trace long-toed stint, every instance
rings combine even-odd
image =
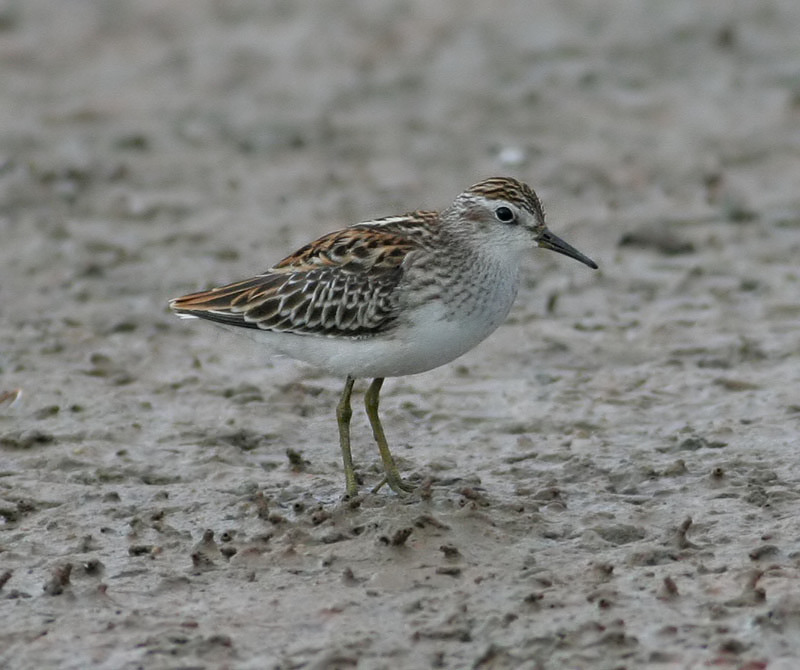
[[[170,307],[182,318],[202,318],[248,333],[276,351],[346,378],[336,411],[348,496],[356,496],[358,488],[350,446],[351,394],[355,378],[374,378],[365,395],[366,410],[383,463],[385,482],[398,494],[414,489],[401,478],[389,448],[378,413],[380,390],[385,378],[420,373],[448,363],[475,347],[505,320],[517,294],[521,259],[533,245],[561,253],[596,269],[597,264],[548,230],[540,200],[529,186],[514,179],[493,177],[469,187],[443,212],[421,211],[364,222],[321,236],[263,273],[251,278],[171,300]]]

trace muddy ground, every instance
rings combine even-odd
[[[721,668],[789,670],[800,666],[800,355],[800,4],[796,0],[635,2],[631,0],[508,2],[177,0],[6,0],[0,3],[0,662],[3,668]],[[463,359],[429,373],[387,381],[383,396],[384,423],[404,473],[423,487],[409,498],[367,491],[379,478],[379,459],[358,399],[353,446],[364,485],[363,498],[345,503],[333,412],[342,383],[205,324],[181,322],[167,313],[167,298],[260,271],[315,236],[361,219],[447,205],[466,186],[495,173],[519,176],[538,188],[553,230],[599,262],[599,273],[547,252],[532,252],[516,306],[507,324]]]

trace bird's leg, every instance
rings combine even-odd
[[[350,399],[354,382],[354,378],[348,375],[336,410],[341,449],[344,466],[344,470],[346,482],[346,493],[348,497],[355,497],[358,492],[358,485],[356,480],[350,444],[350,421],[352,414]]]
[[[373,432],[374,439],[377,443],[383,463],[385,474],[385,478],[373,491],[377,490],[385,481],[393,491],[399,494],[413,491],[414,487],[402,480],[390,451],[378,414],[380,390],[385,378],[375,378],[369,387],[365,395],[365,407]]]

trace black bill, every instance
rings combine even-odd
[[[542,248],[551,250],[565,255],[575,259],[583,263],[593,269],[598,269],[597,264],[592,260],[583,254],[566,242],[546,229],[537,239],[538,246]]]

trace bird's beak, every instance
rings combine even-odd
[[[583,263],[593,269],[599,269],[596,263],[547,229],[543,229],[545,230],[538,236],[536,240],[540,248],[548,249],[565,255],[575,259]]]

